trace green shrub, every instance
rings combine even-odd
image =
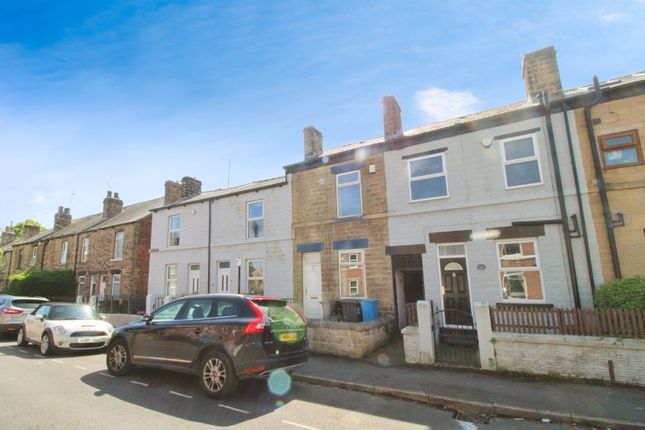
[[[41,272],[27,270],[9,277],[9,286],[6,294],[28,296],[42,296],[50,299],[73,298],[76,294],[76,285],[73,271],[69,270],[57,271],[41,271]]]
[[[595,303],[597,307],[602,308],[627,309],[645,309],[645,278],[637,276],[631,278],[619,279],[606,283],[596,290],[596,294]]]

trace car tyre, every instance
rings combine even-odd
[[[40,353],[44,356],[48,356],[53,354],[54,352],[54,347],[52,339],[50,333],[46,332],[42,335],[41,339],[40,348]]]
[[[129,349],[125,340],[119,339],[108,345],[106,353],[106,364],[108,372],[112,375],[119,377],[128,375],[134,368],[131,361],[131,357]]]
[[[19,331],[17,335],[17,345],[20,346],[24,346],[28,345],[28,342],[25,335],[25,328],[26,327],[22,326]]]
[[[198,376],[199,385],[207,396],[213,398],[223,398],[233,393],[237,388],[239,384],[239,380],[236,375],[234,368],[228,356],[221,352],[215,351],[206,354],[203,358],[200,364]]]

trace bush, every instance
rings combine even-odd
[[[6,294],[28,296],[42,296],[50,299],[65,298],[71,298],[76,296],[76,286],[74,274],[72,270],[56,271],[43,271],[39,272],[28,270],[14,275],[9,276],[9,286]]]
[[[595,303],[597,307],[602,308],[627,309],[645,309],[645,279],[638,276],[633,278],[619,279],[608,282],[596,290],[596,294]]]

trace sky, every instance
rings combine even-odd
[[[201,179],[205,191],[283,175],[283,166],[303,160],[303,128],[311,124],[322,131],[325,149],[383,135],[381,97],[395,95],[401,107],[404,129],[524,100],[521,64],[523,54],[551,45],[556,47],[563,86],[568,89],[590,83],[594,74],[602,80],[645,70],[645,0],[530,1],[294,1],[185,1],[13,0],[0,3],[0,228],[31,218],[50,228],[58,206],[70,207],[75,218],[102,211],[102,202],[107,190],[118,192],[126,205],[163,196],[164,182],[190,176]]]

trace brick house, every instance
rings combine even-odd
[[[7,276],[22,272],[27,269],[38,270],[42,270],[43,255],[46,244],[47,237],[55,231],[51,229],[47,230],[41,232],[38,226],[25,225],[23,237],[11,243],[11,256],[8,263]]]
[[[13,231],[11,227],[7,226],[0,236],[0,259],[1,257],[0,266],[2,270],[0,270],[0,291],[4,290],[8,285],[8,279],[11,262],[12,252],[13,249],[12,244],[16,239],[16,235]]]

